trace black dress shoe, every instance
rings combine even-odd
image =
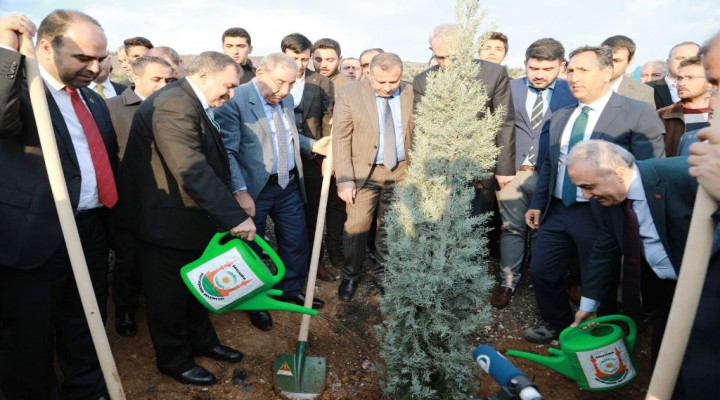
[[[333,267],[338,268],[342,268],[344,265],[344,256],[342,251],[338,250],[333,250],[335,251],[328,251],[328,257]]]
[[[202,356],[211,358],[220,361],[226,361],[235,363],[240,361],[244,358],[244,354],[241,352],[224,345],[220,344],[212,348],[195,354],[197,356]]]
[[[349,302],[353,298],[357,290],[359,282],[356,280],[343,279],[339,286],[338,293],[340,301]]]
[[[254,326],[263,331],[268,331],[272,329],[273,323],[272,319],[270,315],[267,311],[249,311],[251,322]]]
[[[131,336],[137,333],[137,325],[135,319],[134,313],[130,312],[120,312],[116,314],[115,328],[117,333],[122,336]]]
[[[217,382],[216,377],[211,373],[202,367],[197,365],[186,371],[179,373],[173,373],[162,371],[161,372],[171,377],[181,383],[186,384],[206,386],[211,385]]]
[[[304,306],[306,298],[304,294],[301,293],[296,296],[288,299],[282,299],[285,301],[297,304],[297,305]],[[312,303],[312,308],[315,309],[320,309],[324,307],[325,303],[323,300],[314,297]]]

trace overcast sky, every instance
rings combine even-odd
[[[240,25],[251,33],[254,48],[253,56],[278,51],[282,37],[293,32],[303,33],[313,41],[323,37],[331,37],[341,42],[343,56],[357,57],[364,48],[379,47],[399,54],[403,60],[425,62],[429,57],[427,38],[432,26],[455,21],[455,1],[451,0],[224,0],[64,0],[0,0],[0,14],[17,11],[27,14],[38,25],[43,17],[55,8],[73,8],[86,12],[99,20],[107,33],[110,49],[115,51],[125,37],[145,36],[155,44],[171,46],[182,54],[197,53],[206,50],[220,50],[221,34],[227,28]],[[652,59],[665,59],[672,44],[687,40],[702,42],[720,29],[720,7],[717,0],[606,0],[602,2],[559,0],[484,0],[480,6],[487,11],[483,31],[492,24],[510,38],[510,51],[506,64],[512,67],[521,67],[526,47],[540,37],[554,37],[563,43],[567,51],[586,44],[598,44],[608,36],[620,34],[629,36],[637,43],[638,49],[632,68]]]

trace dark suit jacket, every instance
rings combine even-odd
[[[677,274],[678,274],[684,253],[698,182],[688,174],[689,165],[686,157],[674,157],[644,160],[636,162],[652,218],[664,248]],[[593,299],[603,299],[611,288],[611,274],[609,274],[622,252],[623,236],[623,227],[625,216],[622,204],[608,207],[601,207],[601,217],[604,222],[593,248],[586,274],[583,278],[583,296]]]
[[[645,103],[612,93],[593,130],[590,139],[599,139],[606,140],[621,146],[632,153],[639,160],[664,156],[664,129],[653,108]],[[549,124],[545,125],[542,134],[548,136],[549,149],[543,162],[535,192],[529,208],[542,210],[543,219],[550,204],[556,181],[560,152],[560,144],[563,132],[571,115],[577,106],[568,106],[554,113]]]
[[[536,163],[545,155],[540,150],[539,140],[542,129],[534,132],[532,128],[531,117],[527,111],[526,104],[528,93],[527,78],[518,78],[510,81],[510,85],[515,111],[515,166],[516,172],[522,163],[526,154],[530,153],[530,148],[534,147],[535,158],[530,161]],[[554,112],[559,109],[571,105],[576,105],[577,101],[573,96],[568,87],[567,81],[557,78],[548,107],[543,117],[543,125],[549,123],[551,117]]]
[[[496,137],[496,144],[500,149],[494,174],[504,176],[511,176],[515,174],[515,112],[513,104],[507,71],[503,66],[488,61],[478,61],[480,68],[478,79],[483,82],[487,91],[488,99],[486,106],[490,112],[494,113],[501,106],[505,106],[506,116]],[[430,72],[438,71],[440,67],[436,65],[415,76],[413,81],[414,99],[415,107],[419,103],[426,90],[427,84],[427,76]],[[480,111],[479,115],[480,119],[484,111]]]
[[[666,107],[673,104],[672,97],[668,86],[664,78],[661,79],[647,82],[646,84],[654,89],[655,108],[658,109]]]
[[[365,79],[344,86],[337,94],[333,117],[334,130],[333,139],[333,157],[337,182],[354,181],[357,189],[362,188],[370,174],[378,151],[379,121],[376,103],[376,97],[369,80]],[[413,121],[413,100],[412,85],[401,81],[400,88],[400,95],[402,126],[405,150],[405,160],[409,161],[414,126]]]
[[[203,109],[200,101],[186,79],[181,79],[156,92],[144,101],[136,111],[131,128],[120,177],[120,200],[118,204],[123,217],[132,221],[130,228],[140,240],[159,246],[180,249],[202,250],[217,230],[230,230],[248,218],[229,190],[230,176],[228,159],[218,133]]]
[[[119,156],[122,161],[124,155],[133,118],[135,112],[143,100],[130,88],[125,88],[127,89],[117,96],[105,100],[107,106],[109,110],[112,122],[117,138],[119,150]]]
[[[330,80],[319,73],[306,69],[305,74],[305,84],[301,101],[299,106],[295,108],[296,123],[299,131],[303,135],[315,139],[319,139],[330,134],[330,128],[329,121],[332,117],[332,111],[333,97]]]
[[[0,120],[0,220],[2,224],[0,231],[0,265],[29,270],[40,265],[64,242],[43,158],[36,125],[22,66],[24,58],[17,52],[0,48]],[[46,95],[64,176],[73,209],[78,207],[81,185],[81,174],[72,140],[62,114],[47,88]],[[117,171],[117,144],[108,112],[103,99],[90,89],[84,88],[79,90],[95,120],[107,149],[111,166]]]

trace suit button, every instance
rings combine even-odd
[[[368,163],[368,166],[371,167],[372,167],[372,163]]]
[[[379,147],[376,145],[374,145],[373,148],[376,149]]]
[[[10,74],[6,76],[8,77],[6,78],[10,79],[14,79],[14,75],[12,74]]]

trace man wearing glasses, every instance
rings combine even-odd
[[[709,111],[708,102],[710,95],[708,91],[709,86],[701,61],[699,57],[691,57],[682,61],[678,70],[678,75],[676,83],[680,100],[672,105],[659,109],[658,114],[666,129],[665,142],[667,157],[678,155],[678,148],[680,139],[685,132],[693,131],[708,126],[708,115]]]
[[[306,200],[301,153],[311,160],[315,154],[325,154],[330,137],[326,137],[316,140],[298,134],[294,112],[294,101],[290,92],[297,78],[298,68],[294,59],[284,53],[274,53],[265,57],[257,67],[254,79],[238,87],[235,96],[214,113],[229,160],[231,176],[231,191],[240,205],[254,220],[258,235],[264,236],[268,215],[273,220],[278,243],[278,253],[286,268],[285,277],[274,287],[284,292],[281,300],[303,305],[305,300],[301,287],[306,276],[309,257],[309,249],[304,206]],[[268,311],[251,311],[250,316],[251,324],[264,331],[272,330],[272,319]],[[316,298],[313,302],[313,308],[321,308],[325,302]]]

